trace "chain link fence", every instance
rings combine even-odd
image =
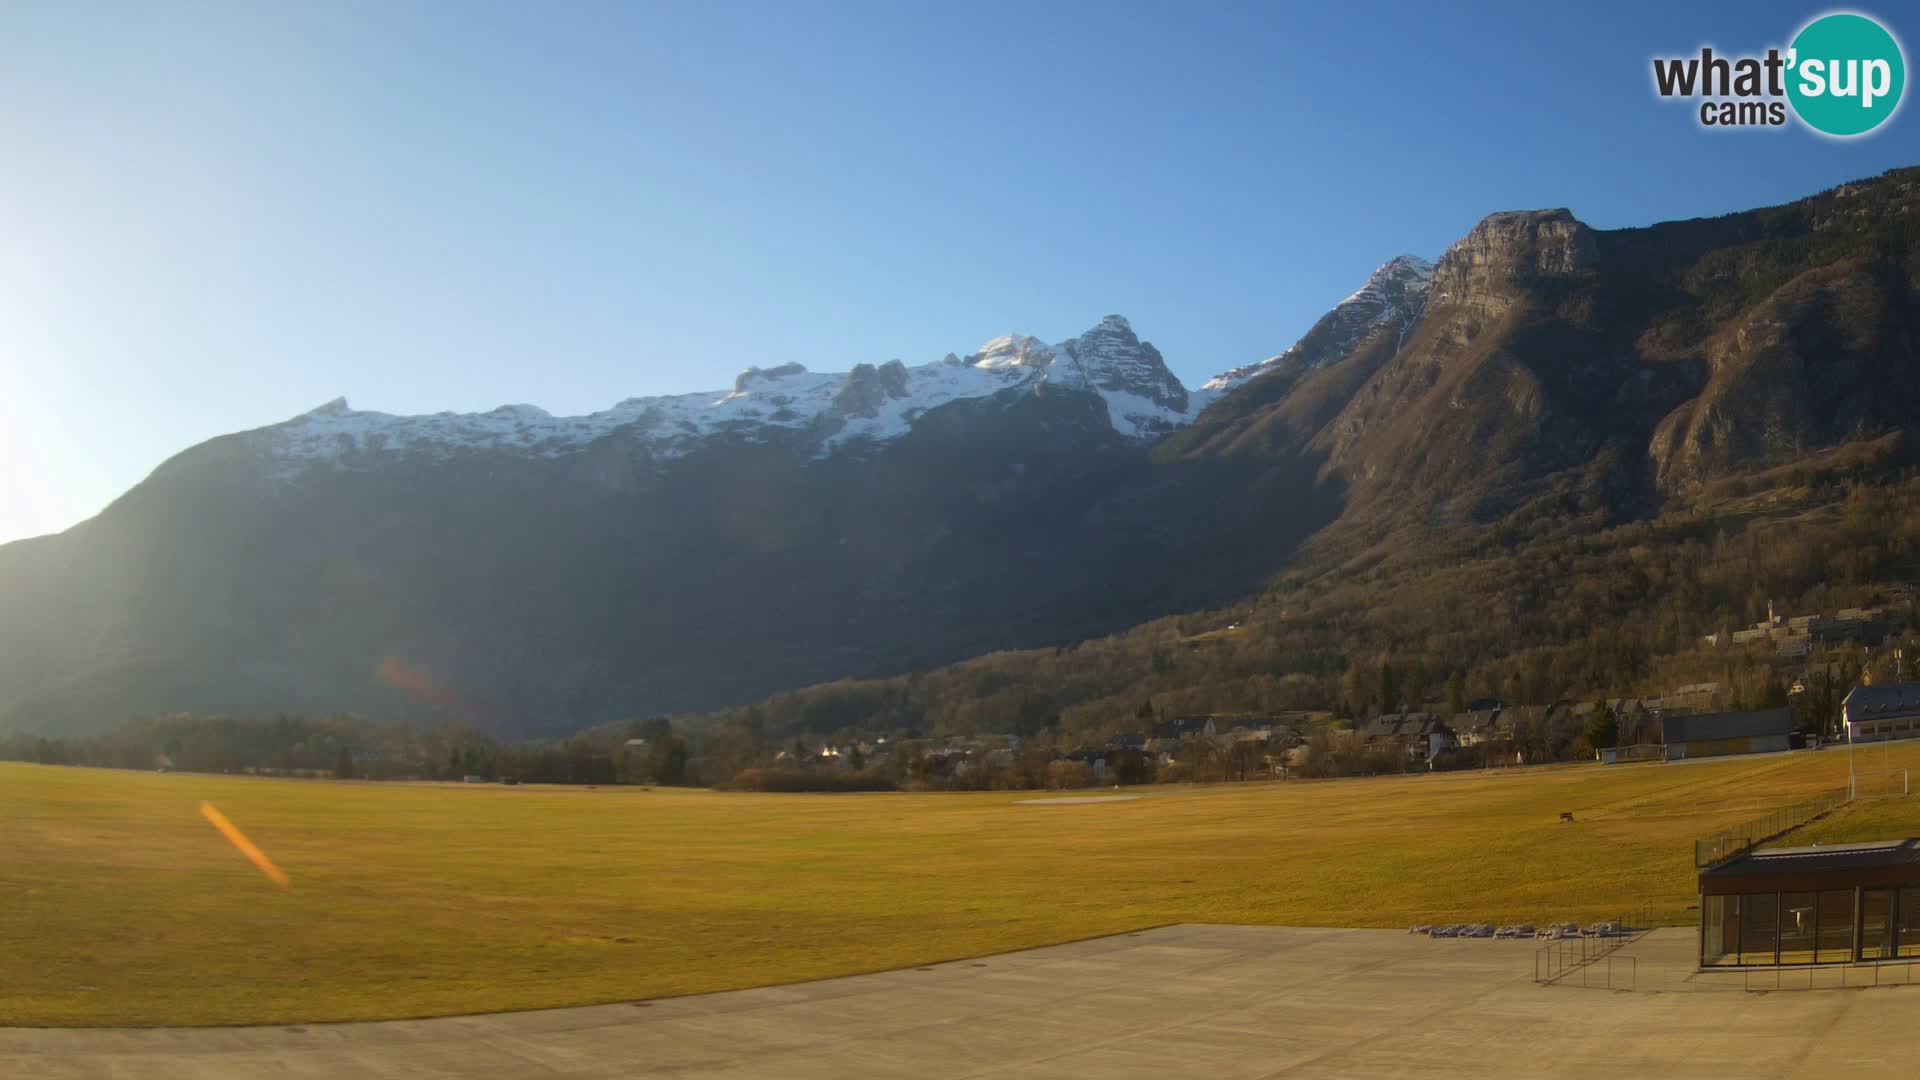
[[[1706,868],[1723,862],[1806,824],[1828,813],[1849,801],[1850,795],[1848,788],[1839,788],[1808,800],[1774,809],[1762,817],[1742,824],[1733,829],[1695,840],[1695,868]]]

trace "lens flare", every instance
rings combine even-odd
[[[470,707],[455,690],[440,683],[427,670],[390,656],[381,661],[374,672],[376,680],[399,690],[414,700],[452,711],[471,711]]]
[[[281,888],[287,888],[290,880],[273,862],[210,803],[204,801],[199,805],[202,815],[272,881]]]

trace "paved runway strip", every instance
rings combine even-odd
[[[1299,1077],[1408,1076],[1482,1079],[1590,1076],[1856,1078],[1909,1077],[1920,1051],[1920,987],[1802,993],[1681,992],[1672,978],[1648,980],[1658,989],[1630,993],[1532,984],[1532,941],[1432,940],[1395,931],[1184,925],[975,960],[848,978],[643,1003],[407,1022],[224,1029],[96,1030],[0,1029],[0,1076],[23,1078],[478,1077],[482,1076],[649,1077]],[[1679,971],[1694,944],[1694,931],[1673,928],[1629,947],[1649,970]]]

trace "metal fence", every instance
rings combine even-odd
[[[1850,797],[1848,789],[1840,788],[1809,800],[1778,808],[1759,818],[1718,834],[1696,840],[1696,869],[1715,865],[1806,824],[1848,802]]]
[[[1637,988],[1638,958],[1631,954],[1610,952],[1573,968],[1554,979],[1541,981],[1546,985],[1552,985],[1617,990],[1633,990]]]
[[[1637,960],[1631,956],[1615,957],[1617,950],[1644,935],[1652,928],[1651,907],[1642,906],[1616,917],[1612,922],[1618,926],[1618,932],[1551,939],[1536,950],[1534,958],[1534,982],[1539,983],[1632,989],[1636,980]]]
[[[1767,969],[1744,969],[1741,973],[1741,989],[1748,991],[1841,989],[1920,984],[1919,964],[1914,959],[1846,964],[1784,966]]]

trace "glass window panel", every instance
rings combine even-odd
[[[1751,894],[1741,897],[1740,963],[1744,965],[1762,964],[1769,965],[1775,963],[1779,907],[1777,894]]]
[[[1869,889],[1860,894],[1860,960],[1890,960],[1894,956],[1893,933],[1893,889]]]
[[[1853,937],[1855,910],[1855,897],[1852,890],[1835,890],[1820,892],[1818,903],[1818,948],[1817,963],[1843,963],[1853,960]]]
[[[1897,901],[1896,920],[1896,944],[1899,957],[1920,957],[1920,887],[1908,887],[1900,890]]]
[[[1702,949],[1702,966],[1715,966],[1735,963],[1737,958],[1738,937],[1728,935],[1729,911],[1736,898],[1728,896],[1708,896],[1703,898]]]
[[[1807,893],[1786,893],[1781,896],[1779,917],[1780,963],[1785,964],[1813,963],[1816,922],[1816,894]]]
[[[1725,897],[1724,929],[1722,937],[1723,963],[1730,964],[1738,964],[1741,935],[1742,904],[1746,897],[1738,895]]]

